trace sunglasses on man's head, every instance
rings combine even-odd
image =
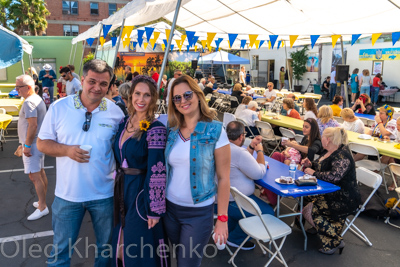
[[[193,93],[195,92],[191,91],[187,91],[181,95],[176,95],[172,97],[172,101],[177,104],[181,103],[182,99],[182,97],[186,100],[191,100],[193,97]]]
[[[83,131],[87,132],[89,130],[91,122],[92,114],[91,112],[86,112],[85,115],[85,121],[82,128],[83,130]]]

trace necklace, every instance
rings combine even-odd
[[[135,132],[139,129],[138,128],[134,128],[132,123],[130,118],[129,121],[126,125],[125,128],[126,132],[131,133]],[[129,123],[132,127],[132,129],[130,132],[128,129]]]

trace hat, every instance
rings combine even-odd
[[[43,67],[44,70],[47,71],[51,70],[52,69],[51,65],[47,64],[46,63]]]

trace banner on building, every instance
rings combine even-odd
[[[359,56],[359,60],[362,61],[384,60],[400,60],[400,48],[384,48],[380,49],[360,49]]]

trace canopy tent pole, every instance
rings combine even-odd
[[[72,53],[74,45],[75,44],[72,44],[70,53],[69,62],[68,60],[69,64],[73,63],[71,61]]]
[[[125,18],[124,16],[120,30],[119,36],[116,46],[115,56],[113,61],[112,68],[114,70],[116,62],[117,56],[118,56],[118,52],[120,44],[120,43],[122,36],[121,36],[122,34],[125,22]]]
[[[285,67],[288,74],[288,78],[289,88],[287,88],[290,92],[292,88],[291,85],[290,72],[288,67],[288,63],[287,50],[286,43],[284,43],[285,49],[285,59],[286,57]]]
[[[22,74],[25,74],[24,65],[23,58],[22,56],[21,60]]]
[[[246,42],[247,48],[249,59],[250,64],[249,73],[251,72],[252,62],[250,54],[250,49],[248,44]],[[249,76],[251,77],[251,83],[254,88],[255,86],[253,75]],[[240,81],[240,76],[239,78],[239,83]],[[258,87],[258,84],[257,85]]]
[[[30,67],[30,72],[32,77],[33,77],[33,73],[32,66],[33,66],[32,55],[30,54],[28,54],[29,63]]]
[[[347,84],[347,80],[345,80],[344,83],[345,98],[346,102],[346,106],[348,109],[349,105],[348,92]],[[340,39],[341,37],[341,47],[342,59],[341,59],[343,66],[345,63],[344,58],[344,54],[343,39],[341,35]]]
[[[84,49],[85,51],[86,40],[83,41],[82,51],[81,62],[80,61],[79,75],[81,78],[81,72],[83,63]]]
[[[97,53],[99,44],[99,40],[101,35],[102,29],[102,25],[104,24],[100,23],[100,27],[99,34],[97,40],[95,52],[94,56],[95,60],[97,57]]]
[[[223,69],[224,73],[225,83],[227,83],[226,74],[226,69],[224,68],[224,64],[222,64]],[[222,61],[222,54],[220,50],[219,50],[221,58],[221,63]]]
[[[78,44],[76,44],[75,47],[73,58],[72,65],[75,65],[75,62],[76,52]]]
[[[174,33],[177,19],[181,5],[181,0],[177,0],[177,3],[175,11],[174,17],[171,28],[170,34],[168,40],[167,47],[166,47],[163,60],[162,65],[159,76],[162,77],[163,75],[167,60],[168,60],[168,56]],[[159,91],[162,79],[158,79],[157,86],[157,90]]]

